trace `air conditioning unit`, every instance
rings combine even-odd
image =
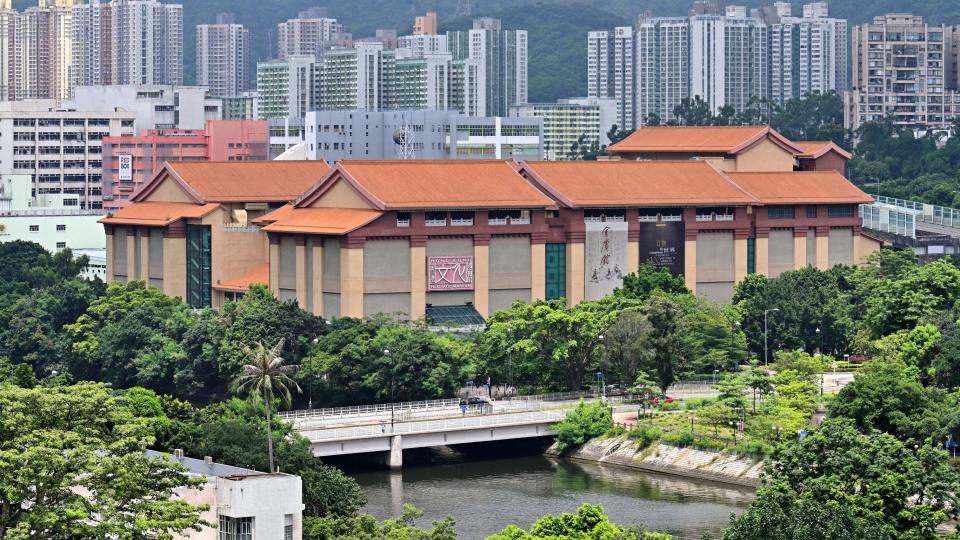
[[[265,202],[246,202],[245,205],[245,209],[249,211],[263,211],[268,210],[268,204]]]

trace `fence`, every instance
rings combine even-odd
[[[528,413],[504,415],[491,415],[395,424],[382,423],[378,425],[371,425],[341,428],[306,430],[299,432],[313,442],[393,435],[439,432],[475,428],[537,423],[558,421],[564,417],[565,413],[561,411],[545,411]]]

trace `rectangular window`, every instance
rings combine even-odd
[[[396,217],[397,227],[410,227],[410,212],[397,212]]]
[[[57,225],[56,226],[56,231],[61,232],[66,231],[66,225],[64,224],[59,224]]]
[[[747,273],[752,274],[756,272],[756,253],[755,238],[747,238]]]
[[[451,214],[451,225],[456,226],[469,226],[473,225],[474,221],[474,212],[468,211],[452,211]]]
[[[809,218],[813,219],[817,217],[817,207],[812,205],[806,207],[806,217]]]
[[[795,210],[793,206],[769,206],[767,209],[767,215],[768,219],[793,219],[795,216]]]
[[[29,225],[29,232],[39,232],[39,225]]]
[[[566,297],[566,245],[562,243],[548,243],[545,247],[545,280],[546,284],[545,291],[545,296],[547,300],[554,300]]]
[[[854,209],[852,205],[836,205],[828,207],[828,218],[848,218],[853,217],[854,213]]]
[[[430,212],[425,212],[425,226],[445,226],[447,223],[447,216],[446,212],[434,211]]]
[[[253,517],[248,517],[238,518],[220,515],[219,518],[219,540],[253,540]]]
[[[530,222],[530,211],[525,209],[523,210],[516,209],[512,210],[492,210],[488,212],[488,225],[528,225]]]
[[[293,540],[293,514],[286,514],[284,518],[284,540]]]
[[[187,303],[194,308],[209,307],[211,302],[211,237],[210,226],[198,225],[187,225],[187,270]]]
[[[57,242],[56,244],[56,248],[59,249],[65,249],[66,247],[66,242]]]

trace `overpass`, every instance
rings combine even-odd
[[[408,449],[547,436],[552,435],[551,426],[582,400],[597,400],[597,394],[570,392],[518,397],[493,401],[490,407],[482,411],[471,406],[466,413],[460,410],[460,398],[450,399],[282,412],[279,416],[291,422],[295,431],[308,438],[313,454],[318,457],[367,453],[384,453],[390,466],[396,468],[402,467],[402,450]],[[676,398],[706,397],[716,395],[708,382],[669,389],[669,395]],[[616,405],[633,396],[608,396],[606,402]]]
[[[889,197],[874,195],[875,203],[860,205],[860,212],[863,227],[878,234],[882,239],[890,242],[896,247],[911,247],[919,257],[935,257],[952,254],[960,253],[960,209],[922,203]]]

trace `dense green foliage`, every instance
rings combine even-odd
[[[584,503],[575,514],[566,513],[559,516],[547,515],[536,521],[528,532],[514,525],[509,526],[499,533],[488,537],[487,540],[551,540],[555,539],[588,540],[671,540],[671,535],[646,532],[640,529],[625,527],[612,523],[604,513],[602,506]]]
[[[582,444],[591,439],[607,433],[613,426],[612,411],[604,402],[596,401],[587,403],[581,401],[576,408],[568,413],[565,418],[555,424],[554,429],[556,433],[556,443],[559,450],[566,451]]]
[[[803,440],[779,447],[765,482],[751,506],[744,514],[732,520],[732,526],[724,534],[724,540],[764,540],[772,538],[813,540],[896,539],[937,539],[936,527],[944,520],[957,514],[959,502],[955,490],[960,483],[960,475],[947,461],[945,452],[930,446],[921,446],[914,450],[887,434],[862,435],[848,420],[829,420]]]
[[[407,503],[399,517],[379,522],[371,515],[313,517],[304,518],[303,540],[377,540],[386,539],[409,540],[456,540],[457,536],[454,527],[454,520],[450,517],[434,522],[432,528],[428,530],[417,527],[414,521],[424,513]]]
[[[182,466],[170,460],[148,457],[143,451],[153,443],[155,426],[150,419],[138,416],[137,397],[126,398],[111,395],[107,386],[94,383],[29,389],[0,382],[0,539],[23,540],[30,538],[166,538],[168,534],[196,530],[207,523],[199,517],[203,507],[196,507],[172,496],[176,488],[201,486],[203,480],[188,476]]]

